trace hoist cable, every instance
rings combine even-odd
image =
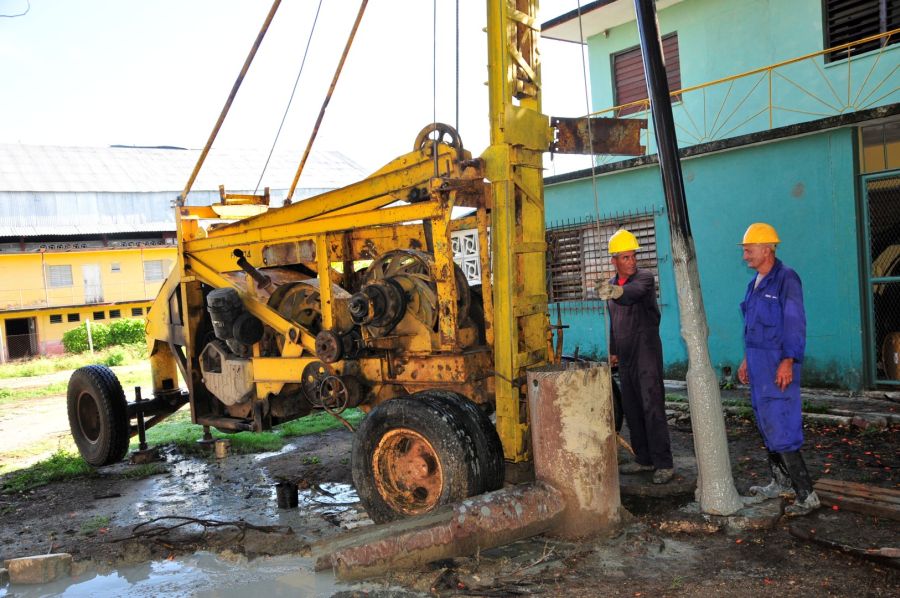
[[[269,26],[282,0],[274,0],[272,5],[236,80],[214,127],[180,196],[177,201],[179,205],[184,205],[193,184],[212,146],[250,66],[265,36]]]
[[[255,188],[253,194],[257,193],[270,161],[279,138],[291,106],[304,68],[319,15],[323,0],[319,0],[315,15],[312,24],[299,69],[281,121],[279,125],[270,150]]]
[[[584,38],[581,0],[577,2],[580,49],[586,111],[588,122],[587,128],[591,152],[593,152],[593,133],[590,124],[590,116],[591,110],[587,66],[584,49]],[[596,249],[598,256],[602,256],[602,231],[599,204],[599,196],[596,178],[596,167],[594,155],[590,153],[591,165],[591,179],[594,203],[596,231]],[[603,310],[603,321],[608,360],[610,353],[610,331],[608,303]],[[601,268],[598,274],[604,276]]]
[[[432,88],[433,98],[433,117],[432,121],[436,126],[437,120],[436,114],[437,112],[437,0],[433,0],[433,66],[432,75],[433,83]],[[438,176],[438,157],[437,145],[440,138],[440,133],[436,131],[435,136],[432,142],[432,152],[434,167],[434,178]]]
[[[362,0],[357,16],[347,40],[327,93],[322,105],[305,150],[287,195],[284,201],[285,205],[289,205],[291,201],[298,182],[323,119],[325,111],[330,101],[356,34],[365,11],[368,0]]]

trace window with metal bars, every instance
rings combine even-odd
[[[638,267],[652,271],[657,281],[657,297],[659,293],[658,261],[654,220],[652,215],[646,214],[599,221],[591,220],[578,223],[549,227],[546,232],[547,248],[547,272],[548,298],[551,303],[579,301],[600,301],[596,295],[596,285],[599,280],[612,278],[615,272],[607,249],[610,237],[620,228],[625,228],[637,236],[640,248],[636,253]]]
[[[825,49],[853,42],[870,36],[900,28],[900,0],[823,0]],[[876,49],[885,44],[892,44],[900,41],[900,36],[895,35],[833,52],[826,57],[829,62],[839,60]]]

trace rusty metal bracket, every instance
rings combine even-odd
[[[646,148],[640,144],[642,130],[647,129],[647,119],[594,118],[586,117],[579,118],[551,117],[550,121],[556,137],[550,146],[551,153],[570,154],[599,154],[639,156],[645,153]]]

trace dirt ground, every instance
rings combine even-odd
[[[349,463],[351,434],[343,429],[297,439],[276,454],[232,455],[225,459],[185,457],[164,448],[163,473],[143,479],[129,479],[133,466],[120,464],[101,469],[95,477],[51,484],[22,494],[0,494],[0,559],[67,551],[75,556],[78,570],[101,570],[200,549],[254,556],[290,553],[307,554],[309,542],[369,523],[353,492]],[[634,518],[612,537],[574,543],[539,537],[465,558],[434,564],[417,571],[392,573],[385,582],[408,588],[408,595],[687,596],[733,595],[790,596],[900,596],[900,574],[895,563],[870,561],[796,538],[788,532],[791,524],[843,544],[861,548],[898,546],[900,522],[827,509],[802,520],[783,520],[772,530],[731,533],[693,534],[662,532],[659,527],[693,499],[691,494],[655,499],[622,497]],[[807,426],[805,455],[812,475],[898,488],[900,462],[899,425],[879,430],[817,425]],[[752,421],[728,416],[727,429],[735,483],[741,494],[766,476],[765,452]],[[673,414],[671,428],[677,468],[686,478],[696,474],[690,426],[684,415]],[[296,483],[300,489],[298,509],[278,509],[275,484],[282,480]]]

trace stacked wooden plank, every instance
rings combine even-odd
[[[836,506],[840,509],[896,520],[900,520],[900,490],[832,479],[822,478],[815,483],[814,488],[822,504],[829,507]]]

